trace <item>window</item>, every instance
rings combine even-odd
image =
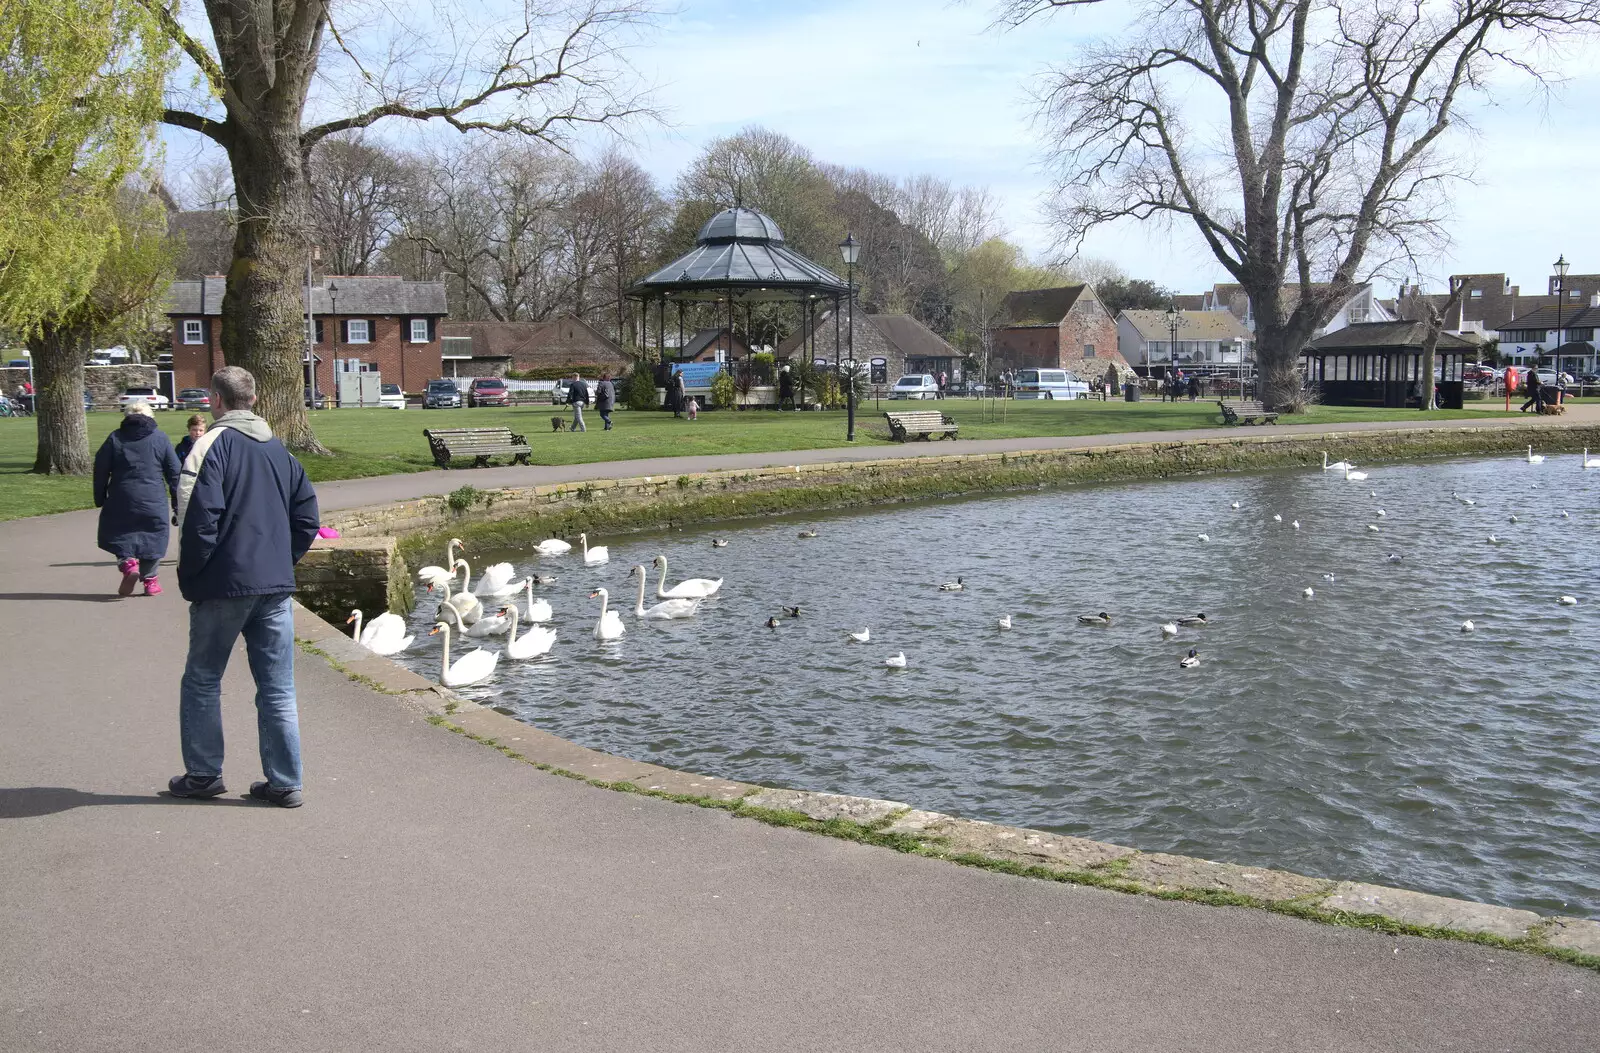
[[[1084,344],[1084,358],[1095,358],[1095,345],[1091,344]]]
[[[1581,289],[1573,289],[1568,291],[1568,298],[1571,300],[1576,300],[1581,299],[1582,293]]]
[[[1469,294],[1471,299],[1481,299],[1484,291],[1481,289],[1472,289]]]
[[[354,344],[363,344],[371,342],[370,321],[363,319],[351,319],[346,322],[347,330],[347,342]]]
[[[183,344],[204,344],[203,328],[204,329],[203,321],[198,319],[186,319],[183,323]]]
[[[410,343],[429,343],[429,324],[426,318],[412,318],[410,322]]]

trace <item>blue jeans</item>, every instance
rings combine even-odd
[[[259,747],[263,773],[272,789],[302,789],[302,773],[293,667],[294,649],[292,593],[271,595],[235,597],[199,601],[190,605],[190,644],[180,691],[180,733],[185,772],[197,776],[221,776],[224,756],[224,742],[221,712],[221,681],[237,638],[244,635],[249,665],[256,687]]]

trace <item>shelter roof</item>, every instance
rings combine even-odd
[[[785,246],[781,231],[769,217],[750,209],[735,207],[716,214],[702,227],[694,249],[635,283],[628,291],[629,296],[642,299],[719,300],[731,294],[742,301],[799,300],[814,297],[847,295],[849,290],[843,278]]]
[[[1310,342],[1302,354],[1338,351],[1373,351],[1418,352],[1422,350],[1425,326],[1421,321],[1394,321],[1357,323],[1327,333]],[[1441,332],[1435,350],[1446,353],[1477,351],[1477,344],[1456,335]]]

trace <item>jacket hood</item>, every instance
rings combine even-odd
[[[226,426],[258,442],[264,442],[272,438],[273,434],[268,423],[262,418],[247,410],[232,410],[215,419],[214,426]]]
[[[138,439],[149,435],[158,428],[157,422],[151,417],[140,414],[127,414],[119,425],[118,430],[125,439]]]

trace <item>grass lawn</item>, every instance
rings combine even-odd
[[[846,446],[844,412],[780,413],[709,411],[692,424],[663,413],[616,412],[616,430],[603,432],[597,413],[585,415],[591,426],[587,434],[552,433],[549,422],[555,407],[437,411],[327,410],[312,413],[313,427],[334,456],[303,458],[310,478],[321,481],[430,470],[434,465],[421,429],[428,427],[509,426],[529,439],[535,464],[568,464],[663,456],[775,451]],[[958,420],[963,438],[1040,437],[1217,427],[1221,421],[1214,402],[988,402],[951,399],[938,406]],[[0,520],[92,507],[92,485],[88,478],[44,477],[29,474],[36,444],[33,420],[0,418]],[[1307,424],[1416,418],[1415,411],[1318,406],[1292,420]],[[889,431],[870,401],[858,410],[857,443],[887,443]],[[98,412],[89,415],[90,448],[95,448],[120,420],[118,413]],[[157,413],[161,426],[175,438],[182,434],[187,413]],[[1435,412],[1434,419],[1480,418],[1500,412],[1489,408]]]

